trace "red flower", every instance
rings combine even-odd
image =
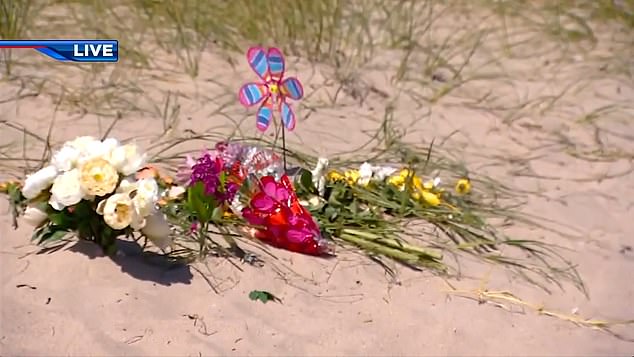
[[[259,239],[280,248],[296,252],[313,255],[319,255],[329,252],[330,248],[327,241],[321,237],[319,228],[311,215],[299,202],[292,185],[287,175],[283,175],[278,183],[273,176],[266,176],[261,178],[258,189],[251,198],[249,205],[242,210],[242,214],[249,224],[263,227],[254,235]]]

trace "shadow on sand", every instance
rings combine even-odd
[[[162,255],[152,252],[144,252],[141,247],[136,242],[119,240],[117,242],[118,253],[110,259],[121,268],[121,271],[137,279],[147,281],[166,286],[174,284],[190,284],[193,277],[190,267],[185,264],[171,261]],[[83,254],[92,259],[99,257],[106,257],[99,246],[93,243],[85,241],[79,241],[66,249],[70,251]]]

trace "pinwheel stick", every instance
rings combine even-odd
[[[284,125],[282,125],[282,145],[283,165],[285,175],[287,172],[287,164],[286,151],[285,134],[285,130],[286,130]]]

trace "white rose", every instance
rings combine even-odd
[[[69,171],[74,168],[81,152],[76,148],[70,145],[66,144],[58,151],[54,154],[51,163],[60,171],[64,172]]]
[[[81,187],[79,169],[73,169],[55,178],[51,191],[51,195],[49,203],[53,208],[59,211],[63,210],[66,207],[74,205],[80,202],[84,197],[84,192]]]
[[[133,201],[135,205],[137,214],[142,217],[146,217],[154,213],[159,196],[159,189],[156,180],[152,178],[137,180],[136,187],[136,193],[133,198]]]
[[[22,193],[25,198],[30,199],[37,197],[39,194],[50,186],[58,175],[58,171],[54,166],[50,165],[50,166],[45,167],[32,174],[27,176],[22,189]]]
[[[97,142],[99,142],[99,140],[91,136],[80,136],[64,145],[67,145],[74,148],[81,153],[81,152],[85,152],[89,146],[93,145]]]
[[[105,149],[110,152],[120,146],[120,144],[118,140],[114,138],[107,138],[102,142]]]
[[[30,225],[37,227],[41,226],[48,218],[48,216],[45,212],[38,208],[33,206],[28,206],[25,210],[23,216],[23,220],[27,222]]]
[[[161,249],[166,249],[172,242],[171,235],[171,230],[165,216],[161,212],[156,212],[146,218],[146,223],[141,232],[155,245]]]
[[[125,176],[130,175],[142,168],[145,163],[145,155],[140,153],[137,146],[133,144],[128,144],[123,146],[119,146],[113,149],[108,159],[113,166],[121,173]]]
[[[103,141],[96,140],[86,144],[84,148],[80,153],[79,160],[78,158],[77,164],[80,165],[88,161],[98,158],[103,158],[107,160],[110,156],[111,152],[115,150],[118,144],[115,139],[110,139]]]
[[[373,175],[373,167],[370,163],[365,162],[360,166],[359,173],[359,179],[357,180],[357,184],[361,186],[367,186],[369,183]]]
[[[100,202],[97,208],[97,213],[103,215],[105,224],[116,230],[120,230],[138,222],[135,215],[132,199],[126,194],[119,193],[111,196],[107,199]]]

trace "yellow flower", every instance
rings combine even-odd
[[[350,185],[356,184],[360,177],[360,174],[358,170],[349,170],[345,172],[344,175],[346,182]]]
[[[418,201],[422,201],[432,206],[438,206],[441,202],[439,195],[424,189],[420,190],[413,191],[411,196],[414,200]]]
[[[104,196],[114,191],[120,178],[116,170],[107,160],[100,158],[96,158],[87,162],[81,167],[80,178],[81,187],[90,195],[97,196]]]
[[[432,206],[438,206],[441,202],[440,196],[437,194],[430,191],[435,187],[437,179],[423,183],[422,179],[411,170],[407,168],[401,170],[398,174],[388,178],[387,183],[395,187],[401,191],[404,191],[408,182],[412,191],[411,196],[415,201],[422,201]]]
[[[422,199],[428,204],[432,206],[438,206],[441,202],[440,198],[437,194],[430,192],[426,190],[422,190],[424,191],[421,191],[422,195]]]
[[[332,182],[336,182],[343,181],[344,179],[344,175],[343,175],[339,172],[335,170],[331,170],[327,175],[328,180]]]
[[[397,176],[392,176],[388,178],[387,183],[393,186],[394,186],[399,189],[399,190],[404,189],[405,180],[407,180],[405,178],[399,175],[395,175]]]
[[[463,178],[459,180],[458,180],[456,184],[455,189],[456,193],[460,195],[464,195],[470,193],[471,189],[471,183],[469,179],[467,178]]]
[[[396,175],[392,176],[387,180],[388,184],[392,185],[402,191],[405,190],[405,185],[409,182],[411,186],[410,187],[415,191],[419,190],[423,190],[423,184],[421,178],[415,175],[415,174],[412,170],[408,169],[403,169]]]
[[[19,183],[16,181],[8,181],[6,182],[0,182],[0,193],[8,193],[9,189],[12,187],[19,187]]]
[[[425,189],[423,184],[421,178],[417,176],[413,176],[411,179],[412,184],[412,188],[415,190],[417,190],[421,191]]]
[[[415,176],[415,172],[412,170],[408,168],[404,168],[406,169],[402,169],[399,173],[399,176],[406,178]]]

